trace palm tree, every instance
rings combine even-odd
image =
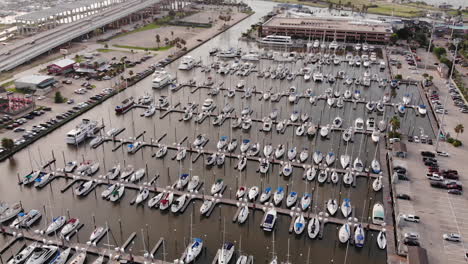
[[[1,141],[1,143],[2,147],[8,151],[11,151],[14,147],[14,141],[12,139],[8,138],[3,138]]]
[[[457,125],[456,125],[454,129],[457,135],[457,140],[458,138],[458,136],[459,134],[464,132],[464,128],[463,124],[459,124]]]
[[[400,121],[398,117],[397,116],[393,116],[390,120],[389,122],[391,126],[392,131],[397,131],[400,127]]]
[[[175,32],[171,31],[171,36],[173,40],[174,38],[174,33]]]
[[[160,46],[160,41],[161,43],[160,36],[159,34],[156,34],[155,38],[156,38],[157,47],[159,48]]]

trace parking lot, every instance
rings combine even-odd
[[[465,244],[468,240],[468,198],[466,194],[459,195],[449,194],[448,190],[430,187],[430,182],[426,175],[429,171],[422,161],[421,151],[430,151],[434,152],[434,146],[418,143],[407,143],[408,151],[407,159],[393,158],[394,164],[406,168],[409,181],[396,181],[395,186],[396,194],[408,194],[412,200],[408,200],[396,199],[395,215],[409,214],[419,216],[420,223],[409,222],[400,218],[399,225],[399,240],[403,241],[404,234],[408,232],[413,232],[418,233],[420,237],[419,242],[427,250],[430,263],[466,263],[464,255],[468,250]],[[445,157],[435,156],[441,169],[458,169],[460,176],[460,182],[467,187],[468,182],[464,176],[464,170],[460,170],[459,164],[464,160],[464,156],[451,154],[451,157]],[[451,242],[443,239],[443,235],[447,233],[457,233],[461,235],[461,242]]]

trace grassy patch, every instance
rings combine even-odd
[[[10,86],[14,84],[14,80],[8,82],[6,82],[0,85],[0,87],[5,88]]]
[[[157,20],[157,21],[143,26],[138,28],[131,31],[126,32],[113,37],[112,39],[114,39],[129,35],[135,33],[150,30],[158,28],[165,25],[169,22],[175,18],[172,16],[167,16],[162,18]]]
[[[102,53],[106,53],[116,51],[118,50],[116,50],[105,48],[100,48],[95,51],[97,51]]]
[[[145,47],[133,46],[121,45],[115,44],[112,46],[119,48],[130,49],[137,50],[160,51],[164,51],[169,49],[173,47],[174,46],[168,45],[170,46],[163,46],[158,48],[150,47]]]
[[[405,6],[401,5],[385,3],[383,4],[379,3],[377,7],[368,9],[368,12],[371,13],[386,15],[391,15],[403,17],[414,17],[423,15],[423,9],[418,8],[409,6]]]
[[[6,89],[7,91],[17,93],[23,94],[27,94],[31,92],[30,90],[26,89],[25,89],[10,88]]]
[[[304,2],[296,0],[272,0],[273,2],[284,3],[295,4],[299,4],[307,6],[318,7],[327,7],[329,6],[321,3],[311,2]]]

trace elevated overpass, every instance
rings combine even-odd
[[[128,0],[97,13],[77,21],[61,25],[55,28],[34,35],[3,47],[0,51],[0,72],[4,72],[10,70],[31,60],[38,56],[85,34],[124,18],[130,15],[166,1],[164,0]]]

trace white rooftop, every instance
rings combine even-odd
[[[67,65],[74,64],[75,62],[75,61],[71,59],[63,59],[56,61],[51,65],[56,65],[63,68],[64,67],[69,66]]]
[[[47,80],[53,78],[53,77],[45,75],[28,75],[30,76],[25,76],[20,78],[16,80],[16,82],[25,83],[38,84],[42,83],[42,82]]]

